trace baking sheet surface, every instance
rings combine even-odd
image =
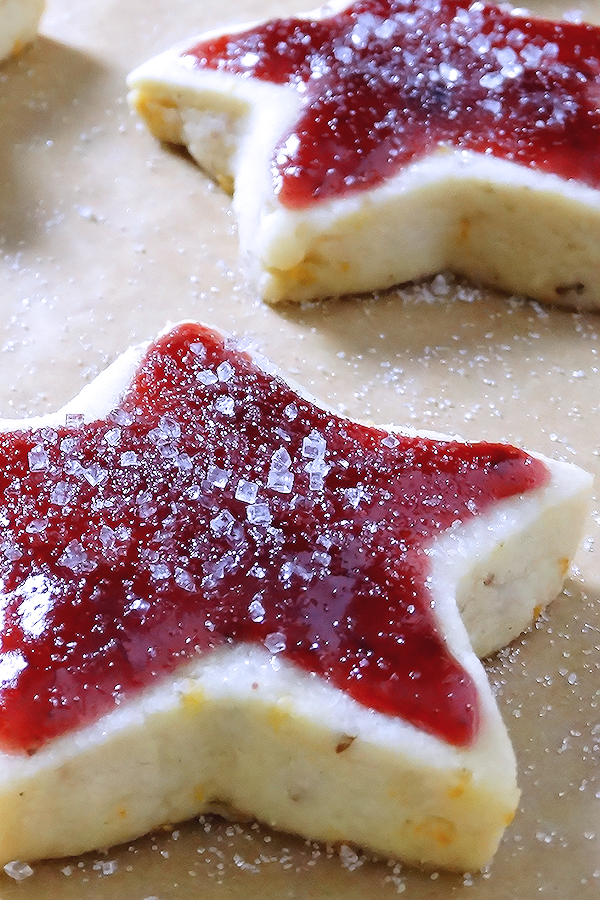
[[[13,417],[51,411],[66,401],[131,343],[154,336],[167,322],[190,317],[248,336],[283,369],[332,406],[359,418],[418,426],[475,439],[507,440],[598,472],[599,316],[548,309],[524,300],[490,293],[446,276],[379,295],[274,310],[259,302],[242,274],[229,199],[184,156],[157,144],[127,109],[125,79],[128,72],[151,55],[199,31],[300,9],[292,0],[242,0],[228,5],[212,0],[49,0],[38,40],[21,57],[0,67],[0,417]],[[417,872],[386,861],[375,862],[254,826],[207,818],[81,859],[34,864],[32,876],[20,881],[0,874],[1,900],[147,900],[311,898],[466,898],[470,900],[593,897],[600,895],[600,677],[600,564],[597,551],[599,514],[595,501],[567,588],[533,630],[489,664],[499,701],[516,748],[523,792],[520,810],[489,870],[467,876]],[[578,4],[585,17],[600,22],[599,3]],[[557,14],[566,9],[560,3],[537,2],[529,8]]]

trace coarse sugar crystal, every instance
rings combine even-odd
[[[253,504],[257,498],[259,489],[258,484],[244,479],[240,479],[236,487],[235,496],[236,499],[248,504]]]

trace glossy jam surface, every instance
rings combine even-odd
[[[273,20],[250,31],[217,38],[197,45],[184,53],[199,67],[211,67],[296,87],[301,97],[301,113],[290,134],[283,135],[272,159],[274,186],[283,204],[303,208],[315,200],[342,196],[360,188],[373,187],[442,145],[491,154],[567,178],[577,179],[597,189],[600,185],[600,29],[590,25],[525,18],[493,5],[457,0],[360,0],[336,15],[317,21],[295,18]]]
[[[336,418],[300,398],[280,380],[262,371],[247,355],[200,326],[184,324],[151,345],[121,403],[104,421],[0,434],[0,514],[3,522],[0,561],[3,586],[0,667],[0,744],[5,748],[32,752],[50,738],[89,721],[200,652],[234,640],[256,642],[332,682],[369,707],[401,717],[456,744],[468,744],[476,732],[478,711],[474,684],[447,650],[432,619],[424,547],[438,531],[485,510],[494,500],[534,488],[547,478],[546,467],[514,448],[485,444],[466,445],[401,437]]]

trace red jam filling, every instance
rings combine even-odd
[[[296,87],[301,97],[299,118],[292,131],[282,136],[272,158],[273,185],[282,202],[289,207],[305,207],[316,199],[338,197],[358,189],[376,186],[412,162],[426,156],[441,145],[489,154],[600,188],[600,29],[591,25],[528,18],[491,4],[461,0],[359,0],[342,12],[318,21],[296,18],[274,20],[250,30],[205,41],[184,52],[199,67],[208,67]]]
[[[121,403],[106,419],[84,424],[72,419],[63,427],[0,433],[2,628],[0,639],[0,745],[9,750],[33,752],[51,738],[94,719],[203,651],[232,642],[254,642],[325,678],[370,708],[404,719],[456,745],[467,745],[477,732],[478,709],[475,685],[448,650],[432,616],[425,547],[440,531],[483,512],[494,501],[535,488],[548,478],[545,466],[513,447],[407,438],[349,422],[318,409],[207,328],[189,323],[174,330],[151,345]]]

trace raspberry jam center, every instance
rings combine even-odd
[[[263,371],[248,355],[202,326],[186,323],[152,343],[118,406],[104,420],[0,433],[1,598],[0,671],[0,744],[8,750],[33,752],[51,738],[95,719],[198,655],[231,642],[252,642],[320,676],[374,710],[400,717],[456,745],[467,745],[477,733],[478,709],[475,685],[448,650],[432,614],[426,547],[441,530],[481,513],[497,500],[536,488],[548,478],[545,466],[515,448],[489,444],[464,444],[401,436],[341,419],[302,399],[280,379]]]
[[[316,200],[343,196],[358,189],[374,187],[443,145],[488,154],[600,188],[600,29],[591,25],[529,18],[491,4],[458,0],[360,0],[338,14],[316,21],[298,18],[278,19],[239,34],[221,36],[201,43],[184,52],[195,64],[296,87],[301,97],[299,118],[289,133],[283,134],[272,158],[273,185],[283,204],[302,209]]]

